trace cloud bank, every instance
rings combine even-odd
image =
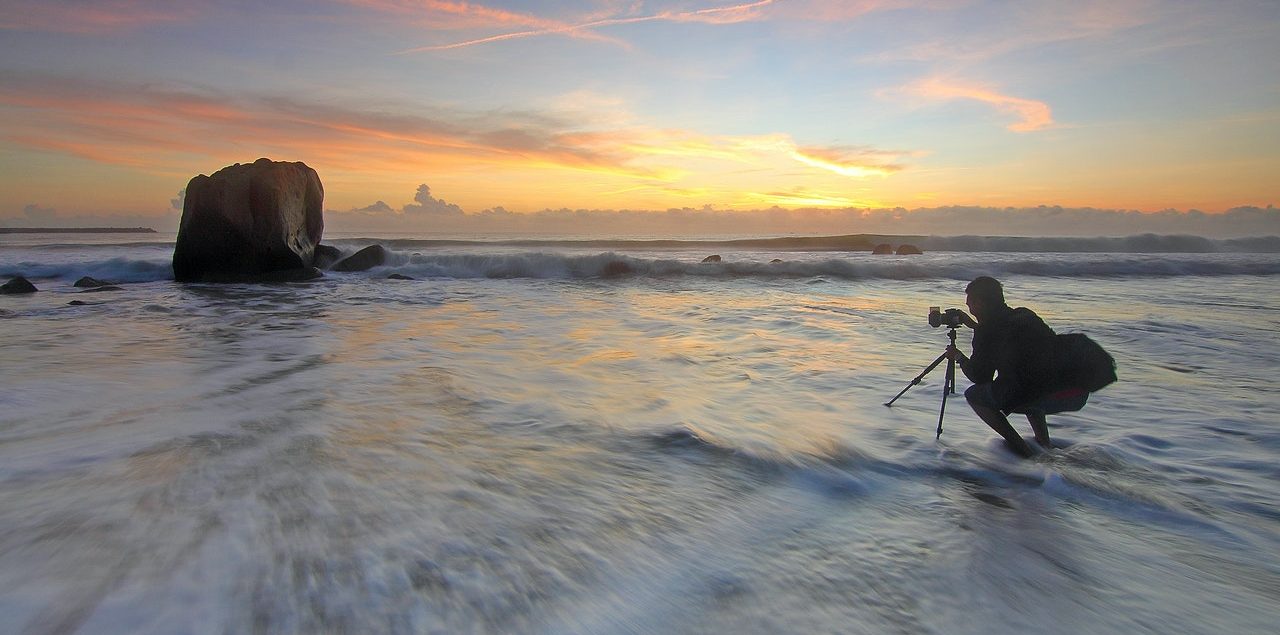
[[[470,213],[432,196],[430,186],[420,185],[413,202],[396,209],[382,201],[360,209],[326,212],[326,228],[341,232],[381,231],[426,232],[437,234],[489,234],[681,237],[831,235],[862,233],[949,236],[977,235],[996,236],[1076,237],[1129,236],[1141,234],[1192,235],[1219,239],[1280,234],[1280,210],[1273,207],[1237,207],[1221,213],[1169,210],[1156,212],[1052,206],[1008,207],[950,206],[912,209],[900,208],[785,209],[777,207],[749,211],[716,209],[712,207],[653,210],[546,209],[535,213],[514,212],[498,207]]]

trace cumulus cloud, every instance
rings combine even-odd
[[[370,215],[393,214],[397,212],[392,207],[383,201],[379,200],[373,204],[365,207],[352,210],[353,213]]]
[[[403,209],[404,213],[410,215],[451,216],[460,216],[464,213],[460,207],[435,198],[431,194],[430,187],[425,183],[420,185],[414,198],[416,204],[408,204]]]

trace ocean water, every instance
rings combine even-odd
[[[171,280],[172,235],[0,236],[0,281],[21,272],[43,290],[30,296],[0,296],[0,632],[38,633],[1273,633],[1280,622],[1280,284],[1275,239],[1238,242],[930,239],[925,256],[875,256],[830,242],[439,241],[348,237],[329,241],[347,252],[380,241],[395,252],[389,266],[297,284],[179,285]],[[1079,412],[1049,417],[1059,448],[1029,461],[1014,458],[956,395],[947,400],[942,437],[935,439],[944,372],[935,370],[888,409],[883,405],[943,351],[947,332],[927,326],[927,306],[963,306],[965,282],[983,273],[1001,278],[1012,304],[1030,306],[1060,332],[1085,331],[1115,355],[1120,378]],[[121,290],[83,293],[71,283],[84,274],[120,283]]]

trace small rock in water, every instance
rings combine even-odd
[[[81,293],[87,293],[107,291],[115,291],[122,290],[122,288],[118,286],[105,284],[100,286],[95,286],[91,288],[84,289]]]
[[[719,255],[710,255],[705,258],[700,262],[705,263],[717,263],[722,262],[722,257]]]
[[[887,243],[883,243],[876,246],[873,251],[873,255],[891,255],[894,253],[891,245]]]
[[[0,287],[0,294],[20,294],[33,293],[39,290],[29,281],[20,275],[12,279]]]
[[[73,286],[80,288],[91,288],[102,287],[111,285],[111,283],[103,281],[87,276],[85,276],[76,281]]]
[[[896,255],[922,255],[923,251],[917,246],[910,244],[903,244],[898,247],[896,251]]]
[[[393,273],[387,276],[388,279],[401,280],[415,280],[415,278],[405,275],[397,273]]]
[[[341,251],[335,247],[318,243],[314,251],[312,266],[322,269],[326,269],[341,259]]]

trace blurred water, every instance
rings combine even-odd
[[[178,285],[155,273],[114,293],[72,294],[77,263],[164,264],[153,244],[104,253],[73,249],[0,252],[3,267],[49,266],[39,294],[0,299],[0,629],[19,633],[472,632],[569,633],[707,632],[971,633],[1006,632],[1265,633],[1280,621],[1279,391],[1269,375],[1280,365],[1275,255],[933,254],[917,260],[822,253],[785,253],[791,272],[769,274],[770,252],[724,251],[725,264],[699,268],[700,252],[531,252],[508,246],[403,251],[395,267],[297,285]],[[1122,377],[1080,412],[1049,419],[1064,448],[1031,461],[1015,460],[958,397],[948,403],[945,434],[935,442],[941,369],[889,408],[882,405],[941,352],[947,338],[925,322],[928,305],[962,306],[964,280],[987,271],[1002,276],[1012,304],[1032,306],[1058,331],[1084,330],[1115,354]],[[619,258],[636,265],[630,275],[599,278],[597,267]],[[436,270],[445,257],[468,257],[475,275]],[[490,276],[478,260],[515,268],[524,275]],[[385,280],[392,268],[424,279]]]

